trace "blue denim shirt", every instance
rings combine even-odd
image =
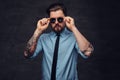
[[[59,49],[58,52],[57,66],[56,69],[57,67],[56,74],[56,80],[78,80],[77,71],[77,57],[79,53],[83,58],[87,58],[88,57],[84,55],[80,50],[77,43],[75,38],[72,32],[68,30],[65,28],[60,35]],[[52,66],[54,51],[55,42],[57,37],[55,32],[51,32],[49,33],[45,33],[40,36],[38,40],[37,46],[35,52],[31,58],[33,58],[39,54],[39,53],[43,53],[42,68],[43,72],[42,70],[42,80],[50,80]]]

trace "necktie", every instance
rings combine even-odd
[[[52,66],[51,79],[52,80],[56,80],[56,70],[57,60],[58,54],[59,42],[60,34],[57,34],[57,37],[54,50],[54,53]]]

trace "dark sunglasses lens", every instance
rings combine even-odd
[[[50,23],[55,23],[56,19],[55,18],[51,18],[50,21]]]
[[[59,23],[62,23],[63,21],[63,17],[62,19],[61,17],[57,19]]]

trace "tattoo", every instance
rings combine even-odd
[[[33,54],[35,50],[37,41],[37,37],[35,37],[34,34],[28,42],[24,52],[25,57],[28,58],[33,55]]]
[[[90,43],[87,49],[82,52],[84,53],[92,53],[94,50],[94,48]]]

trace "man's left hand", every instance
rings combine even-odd
[[[71,17],[67,16],[66,18],[65,16],[65,21],[66,25],[68,28],[69,29],[72,31],[72,30],[75,26],[74,19]]]

